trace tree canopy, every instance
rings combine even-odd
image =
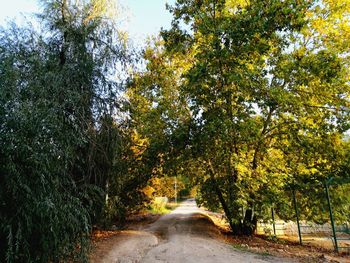
[[[346,34],[349,30],[349,8],[347,3],[336,1],[238,1],[209,0],[205,1],[178,1],[169,9],[173,16],[172,29],[160,32],[163,39],[161,53],[156,51],[149,60],[148,67],[142,78],[146,79],[149,74],[157,74],[151,83],[138,83],[140,92],[154,111],[160,111],[163,118],[171,115],[170,106],[165,112],[157,102],[159,95],[170,89],[166,83],[157,81],[157,77],[164,75],[168,69],[182,74],[171,74],[165,79],[171,82],[171,94],[180,94],[176,109],[184,108],[183,103],[187,104],[186,123],[180,130],[171,133],[187,134],[180,145],[181,155],[190,156],[193,163],[197,166],[202,179],[197,179],[200,184],[199,201],[212,208],[223,208],[233,231],[248,234],[253,232],[257,219],[265,217],[266,207],[274,205],[282,208],[279,216],[288,219],[291,215],[291,209],[285,209],[291,198],[286,189],[293,187],[305,188],[305,183],[318,184],[330,176],[344,176],[344,152],[345,142],[342,135],[348,130],[349,92],[348,47],[338,33]],[[304,216],[316,220],[324,215],[320,209]],[[155,62],[163,61],[166,56],[166,64],[161,66],[162,71],[154,67]],[[314,191],[307,199],[315,201],[320,196]],[[160,130],[165,131],[170,128],[169,124]],[[151,96],[144,93],[146,87]],[[177,70],[171,68],[177,63]]]

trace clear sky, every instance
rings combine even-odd
[[[161,28],[161,27],[169,29],[172,17],[171,14],[167,11],[165,7],[166,3],[173,4],[176,0],[125,0],[119,2],[128,8],[130,13],[129,18],[129,25],[127,29],[133,37],[133,35],[140,39],[145,39],[148,35],[157,34]]]
[[[171,14],[166,10],[165,5],[166,3],[173,4],[176,0],[119,0],[120,3],[125,7],[127,19],[126,24],[126,28],[129,33],[131,38],[138,42],[143,41],[147,36],[157,34],[161,27],[169,28],[171,21]],[[21,17],[21,14],[25,15],[29,15],[34,12],[39,12],[39,5],[37,0],[12,0],[2,3],[0,10],[0,25],[3,25],[7,19],[11,19],[17,17]]]

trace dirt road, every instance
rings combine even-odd
[[[217,238],[220,234],[210,221],[196,205],[194,200],[187,200],[176,209],[169,214],[163,216],[158,220],[141,231],[124,231],[120,235],[116,236],[112,246],[99,258],[93,258],[92,262],[98,263],[135,262],[154,263],[158,262],[187,263],[198,263],[221,262],[240,263],[249,262],[253,263],[280,262],[291,262],[284,259],[244,252],[235,249],[231,246],[220,241]]]

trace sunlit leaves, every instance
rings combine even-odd
[[[310,39],[314,38],[313,40],[316,48],[324,45],[330,48],[334,48],[338,50],[338,52],[342,52],[349,48],[350,42],[348,41],[350,32],[350,5],[349,1],[331,0],[318,1],[313,8],[309,11],[308,15],[310,20],[309,29],[303,31]]]
[[[112,0],[92,0],[90,4],[90,8],[88,17],[86,17],[84,22],[86,23],[92,20],[92,21],[98,19],[115,19],[118,15],[118,10],[116,4],[116,2]]]
[[[181,30],[170,30],[164,33],[167,50],[174,52],[181,49],[182,43],[188,50],[194,50],[194,59],[188,71],[184,74],[185,80],[181,85],[182,95],[189,99],[195,122],[193,149],[198,149],[195,156],[207,165],[207,173],[211,175],[204,180],[200,199],[207,204],[218,201],[220,195],[224,196],[225,201],[219,200],[227,216],[236,222],[243,219],[244,215],[236,211],[255,209],[257,216],[263,216],[263,208],[281,200],[281,208],[284,198],[284,187],[290,184],[301,182],[306,178],[313,180],[324,178],[341,163],[344,153],[340,150],[344,142],[340,140],[342,132],[347,129],[349,104],[349,89],[348,54],[347,40],[343,41],[341,34],[347,35],[348,19],[348,1],[267,1],[212,1],[178,1],[171,10],[174,15],[174,27],[184,22],[190,26],[190,31],[186,26]],[[183,43],[173,41],[186,35],[190,40]],[[215,181],[221,187],[215,190]]]

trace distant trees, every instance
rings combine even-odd
[[[143,58],[146,62],[146,68],[133,73],[132,80],[129,84],[126,94],[130,103],[129,111],[131,122],[130,126],[143,140],[147,141],[147,145],[144,149],[142,160],[146,169],[145,173],[152,179],[149,183],[154,195],[164,195],[168,197],[174,197],[174,178],[178,175],[179,183],[178,191],[180,191],[184,182],[181,180],[186,173],[183,171],[185,158],[183,151],[188,143],[188,135],[191,117],[189,108],[187,103],[181,95],[179,88],[181,84],[181,75],[184,69],[188,66],[188,62],[182,54],[176,54],[173,58],[164,53],[164,47],[161,40],[155,40],[150,42],[143,54]]]

